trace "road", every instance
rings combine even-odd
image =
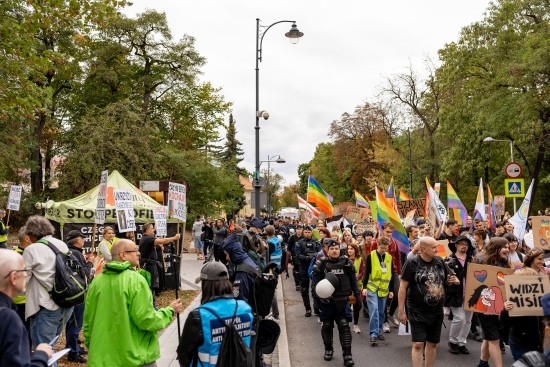
[[[323,366],[321,367],[343,366],[343,360],[336,325],[334,329],[334,356],[332,361],[326,362],[323,358],[324,349],[321,336],[320,325],[317,321],[317,317],[313,316],[309,318],[304,317],[305,311],[301,297],[300,292],[296,291],[292,275],[287,279],[283,279],[283,290],[284,294],[286,323],[291,364],[296,367]],[[398,336],[397,327],[391,327],[391,333],[385,335],[385,345],[380,342],[378,347],[371,347],[369,343],[368,322],[361,314],[359,323],[362,333],[358,334],[352,333],[352,353],[356,366],[369,366],[402,367],[411,365],[411,345],[410,336]],[[481,343],[469,338],[467,347],[471,351],[470,355],[454,355],[449,352],[447,344],[450,324],[450,320],[444,320],[447,328],[443,328],[441,342],[438,346],[438,351],[435,366],[476,366],[479,361]],[[506,346],[506,353],[503,357],[503,366],[511,366],[513,362],[509,348]]]

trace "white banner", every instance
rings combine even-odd
[[[433,206],[436,210],[436,215],[439,222],[440,223],[444,223],[446,222],[448,218],[447,211],[445,207],[441,202],[438,195],[437,194],[432,187],[428,188],[430,201],[429,205]]]
[[[169,182],[168,203],[168,214],[172,217],[179,219],[184,222],[186,221],[186,186],[182,184],[175,183]]]
[[[514,225],[514,234],[517,238],[520,244],[525,234],[525,229],[527,221],[531,198],[533,185],[534,185],[534,178],[531,183],[523,201],[517,212],[508,221]]]
[[[128,190],[115,189],[113,191],[115,199],[116,213],[119,232],[123,233],[126,232],[136,231],[135,220],[133,206],[133,202],[132,193]]]
[[[10,210],[19,211],[21,199],[22,191],[22,186],[14,186],[16,185],[12,186],[11,185],[8,201],[7,209]]]
[[[167,236],[167,207],[163,206],[157,206],[153,208],[153,214],[155,223],[156,231],[158,236]]]
[[[108,170],[104,170],[106,171],[102,171],[100,181],[98,196],[97,201],[95,219],[95,223],[100,225],[105,223],[105,210],[106,206],[107,188],[108,174]]]

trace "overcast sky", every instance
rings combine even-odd
[[[482,19],[489,0],[387,0],[383,1],[367,0],[342,1],[300,0],[289,1],[213,0],[188,1],[182,0],[133,0],[134,5],[126,9],[125,13],[131,16],[150,8],[166,13],[174,39],[180,39],[184,33],[196,38],[195,46],[199,53],[208,59],[201,78],[222,89],[221,93],[232,103],[238,138],[243,144],[244,156],[243,167],[254,172],[255,160],[255,71],[256,17],[266,26],[281,20],[296,20],[299,30],[305,34],[295,46],[283,35],[290,30],[291,23],[277,24],[266,33],[263,44],[263,60],[260,64],[260,110],[269,111],[270,119],[260,123],[260,160],[267,160],[268,156],[280,155],[286,160],[285,164],[271,164],[272,171],[283,175],[286,185],[298,180],[297,169],[299,164],[308,162],[313,156],[317,143],[329,141],[327,134],[331,122],[368,100],[373,100],[385,76],[403,72],[410,62],[416,68],[420,69],[425,56],[437,57],[437,50],[458,39],[461,28]],[[267,168],[264,162],[260,169]]]

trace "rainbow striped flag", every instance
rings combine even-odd
[[[458,221],[460,226],[466,225],[467,221],[467,211],[465,207],[459,198],[456,192],[448,180],[447,183],[448,205],[447,203],[448,208],[453,209],[454,218]]]
[[[312,175],[309,175],[308,184],[308,188],[306,200],[311,203],[315,204],[318,209],[326,213],[330,218],[333,214],[333,208],[331,203],[327,194],[313,177]]]
[[[388,199],[395,199],[396,195],[395,194],[394,179],[392,175],[390,182],[387,192],[384,196]]]
[[[490,188],[490,187],[487,183],[488,207],[488,211],[487,216],[488,226],[493,232],[494,234],[496,231],[496,208],[492,194]]]
[[[397,201],[411,200],[411,199],[401,188],[397,197]]]
[[[355,190],[354,190],[356,201],[356,205],[368,208],[370,207],[367,200],[360,194]]]
[[[404,227],[397,212],[381,190],[376,187],[376,201],[378,209],[377,214],[378,225],[381,226],[385,222],[390,222],[394,225],[395,229],[392,234],[392,237],[396,242],[401,252],[406,253],[410,252],[410,244]]]

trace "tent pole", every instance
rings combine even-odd
[[[91,251],[92,255],[94,253],[95,245],[95,237],[96,233],[97,225],[98,224],[94,223],[92,234],[92,242]]]

